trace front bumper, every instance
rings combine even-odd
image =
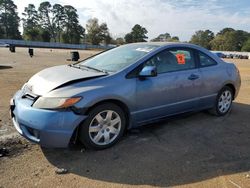
[[[59,148],[67,147],[73,134],[76,127],[88,116],[78,115],[73,112],[69,110],[60,110],[62,111],[55,110],[50,110],[33,108],[32,105],[33,101],[29,99],[25,98],[21,98],[21,93],[22,92],[18,91],[13,98],[10,103],[10,111],[12,119],[14,126],[19,133],[26,138],[31,141],[39,144],[44,147],[48,147]]]

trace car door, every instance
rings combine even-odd
[[[158,75],[156,77],[138,78],[136,82],[136,101],[137,105],[136,118],[138,123],[142,123],[151,120],[171,115],[196,109],[198,105],[201,81],[200,78],[200,73],[195,62],[194,53],[192,49],[184,48],[174,48],[165,50],[157,54],[144,63],[143,66],[156,66]]]
[[[199,63],[199,69],[201,74],[202,82],[202,89],[200,95],[201,95],[200,102],[200,107],[203,108],[207,108],[212,107],[215,103],[216,98],[218,91],[222,88],[220,88],[224,80],[223,77],[225,73],[225,70],[221,67],[219,67],[219,64],[214,60],[203,52],[197,50],[197,52]]]

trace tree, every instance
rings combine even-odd
[[[102,39],[105,45],[111,44],[110,43],[112,39],[112,37],[110,35],[109,30],[106,23],[102,23],[100,26],[100,33],[101,41]]]
[[[173,36],[171,39],[172,42],[179,42],[179,37],[177,36]]]
[[[125,42],[128,43],[133,43],[134,42],[133,37],[131,33],[127,33],[129,34],[126,34],[124,38],[125,38]]]
[[[113,38],[109,35],[111,34],[109,34],[105,36],[104,39],[104,44],[107,45],[111,43],[112,40],[113,42]]]
[[[166,34],[161,34],[157,37],[151,40],[153,42],[178,42],[179,41],[179,37],[176,36],[172,37],[171,36],[169,33],[164,33]]]
[[[168,33],[164,33],[166,34],[161,34],[157,37],[151,40],[153,42],[165,42],[169,40],[170,38],[171,40],[171,35]]]
[[[49,31],[45,29],[41,29],[39,33],[43,42],[50,42],[51,38],[50,32]]]
[[[146,42],[145,38],[146,39],[149,38],[145,35],[149,32],[146,30],[147,29],[143,27],[138,24],[137,24],[132,28],[132,32],[131,33],[135,42]]]
[[[47,1],[41,3],[37,12],[35,6],[31,4],[26,7],[23,14],[25,18],[23,19],[24,23],[23,28],[24,26],[24,33],[25,39],[32,40],[41,40],[45,42],[50,42],[52,38],[54,42],[58,41],[60,42],[62,38],[64,43],[80,43],[81,37],[82,39],[85,33],[85,30],[79,23],[77,11],[74,7],[68,5],[64,6],[57,4],[52,5]]]
[[[65,25],[65,16],[66,18],[64,7],[62,5],[58,4],[54,4],[52,10],[53,16],[52,20],[56,31],[56,37],[59,42],[60,42],[61,38],[61,34],[63,30],[63,25]]]
[[[111,38],[110,33],[108,27],[106,23],[103,23],[99,25],[99,22],[97,18],[92,18],[94,19],[89,19],[87,22],[86,27],[88,35],[88,40],[89,40],[91,44],[96,45],[100,44],[102,42],[106,44],[106,45],[111,43],[112,37]]]
[[[217,35],[223,35],[228,32],[231,32],[236,31],[232,28],[223,28],[222,30],[217,33]]]
[[[18,16],[18,15],[17,11],[16,13],[17,7],[12,0],[0,0],[0,29],[2,37],[2,38],[13,39],[21,39],[21,35],[19,29],[18,30],[20,19]]]
[[[217,35],[210,43],[212,51],[213,50],[224,51],[225,49],[226,38],[222,35]]]
[[[246,52],[250,52],[250,38],[248,38],[248,39],[245,43],[241,50],[242,51]]]
[[[120,38],[116,38],[115,43],[115,44],[119,45],[123,45],[125,43],[124,38],[118,37]]]
[[[68,43],[72,43],[76,44],[80,43],[80,39],[84,37],[85,31],[85,30],[79,23],[77,11],[75,8],[69,5],[65,5],[67,6],[64,6],[64,11],[65,13],[63,25],[64,29],[62,37],[64,42]]]
[[[98,21],[98,19],[96,18],[92,18],[94,19],[89,19],[87,22],[86,27],[88,35],[88,40],[89,40],[91,44],[96,45],[97,45],[101,42],[100,33],[100,27]]]
[[[26,40],[36,41],[40,41],[41,40],[40,33],[40,29],[38,28],[30,28],[28,29],[26,28],[23,33],[23,38]]]
[[[241,51],[241,50],[243,47],[245,43],[246,43],[250,36],[250,33],[247,32],[242,30],[236,30],[235,33],[235,39],[237,42],[236,41],[237,51]]]
[[[231,28],[225,28],[223,29],[222,29],[210,43],[213,50],[236,51],[241,51],[244,45],[250,36],[250,35],[248,32],[240,30],[235,30]]]
[[[147,29],[143,27],[138,24],[137,24],[131,29],[133,30],[129,33],[125,35],[125,40],[127,43],[136,42],[145,42],[148,37],[145,35],[149,32],[146,30]]]
[[[46,1],[41,3],[38,9],[39,17],[40,24],[44,32],[51,34],[49,36],[55,40],[53,41],[56,41],[56,37],[55,28],[52,22],[51,14],[52,10],[52,6],[51,6],[50,2]]]
[[[214,38],[214,34],[213,32],[209,30],[204,30],[206,31],[198,30],[200,31],[196,31],[194,35],[191,38],[190,44],[191,43],[196,44],[204,47],[205,48],[209,49],[210,51],[211,47],[210,43]]]
[[[216,49],[223,51],[237,51],[237,47],[236,32],[234,31],[227,31],[229,32],[225,32],[223,35],[219,34],[212,40],[210,44],[211,44],[213,50],[218,50]]]
[[[4,38],[4,31],[1,25],[0,26],[0,38]]]
[[[29,4],[26,8],[25,6],[24,12],[21,14],[25,17],[22,19],[23,23],[23,33],[24,39],[29,40],[40,40],[39,31],[40,33],[40,27],[38,23],[39,20],[37,11],[36,10],[34,5],[33,4]]]

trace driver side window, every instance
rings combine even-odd
[[[192,50],[185,49],[181,49],[175,48],[176,49],[165,50],[157,54],[146,62],[144,65],[145,66],[154,66],[157,68],[157,72],[158,74],[170,72],[183,70],[195,68],[195,63],[193,54]]]

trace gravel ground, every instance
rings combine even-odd
[[[0,48],[0,76],[1,95],[0,102],[0,147],[6,147],[9,151],[8,156],[0,157],[0,187],[206,187],[231,188],[250,187],[250,125],[249,121],[250,107],[250,60],[231,60],[239,67],[242,78],[242,86],[238,98],[234,101],[233,108],[230,114],[220,118],[210,115],[205,112],[196,113],[174,118],[170,120],[145,126],[141,128],[127,132],[120,142],[112,148],[101,151],[85,151],[80,144],[68,149],[46,149],[30,143],[16,134],[9,118],[8,104],[11,97],[28,79],[32,75],[42,69],[55,65],[70,63],[65,61],[70,55],[69,50],[61,50],[35,49],[35,56],[30,59],[25,48],[17,48],[17,53],[9,53],[8,49]],[[93,51],[80,51],[81,59],[98,52]]]

